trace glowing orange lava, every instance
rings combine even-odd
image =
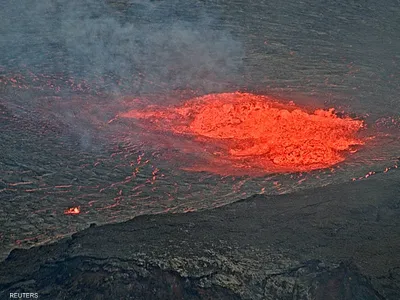
[[[64,212],[64,214],[71,214],[69,215],[79,214],[80,212],[80,207],[73,207],[66,209]]]
[[[356,151],[355,146],[364,145],[364,141],[356,137],[356,133],[365,126],[362,121],[346,117],[340,118],[334,113],[334,109],[324,110],[318,109],[312,112],[308,112],[292,103],[284,104],[271,97],[237,92],[233,93],[212,94],[192,99],[181,106],[163,108],[159,106],[152,106],[140,111],[134,110],[122,115],[124,117],[142,119],[149,121],[147,128],[169,131],[194,137],[198,141],[216,144],[220,150],[209,154],[216,159],[209,160],[209,166],[203,166],[202,170],[212,170],[215,163],[221,159],[243,167],[260,168],[269,172],[306,171],[329,167],[343,161],[346,153],[352,153]]]

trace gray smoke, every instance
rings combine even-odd
[[[94,1],[42,0],[40,1],[2,1],[2,8],[0,12],[0,50],[2,54],[0,64],[17,69],[26,68],[32,71],[48,73],[67,72],[76,77],[87,79],[100,78],[124,79],[140,75],[148,82],[152,81],[153,87],[142,84],[141,88],[150,91],[160,85],[172,87],[189,87],[207,90],[207,84],[231,82],[238,76],[243,50],[240,43],[233,38],[231,33],[218,29],[216,16],[212,16],[200,5],[189,5],[182,1]]]
[[[207,11],[202,2],[169,1],[155,1],[59,0],[22,1],[2,0],[0,12],[0,72],[31,72],[37,75],[72,78],[77,82],[94,82],[96,87],[102,92],[113,96],[107,97],[108,105],[118,112],[119,99],[127,94],[136,96],[179,89],[192,89],[204,93],[223,91],[239,82],[241,78],[242,58],[245,53],[240,42],[236,40],[231,33],[218,27],[218,17],[215,13]],[[76,99],[70,104],[68,99],[74,96],[74,91],[68,90],[68,83],[64,83],[65,87],[55,94],[65,99],[62,107],[51,111],[51,118],[69,126],[71,135],[75,136],[85,150],[91,147],[93,130],[87,120],[91,117],[105,121],[111,117],[109,108],[107,113],[99,109],[96,116],[88,111],[83,111]],[[5,99],[9,108],[21,107],[25,110],[46,110],[49,104],[43,104],[40,90],[35,96],[28,91],[17,93],[13,91]],[[121,87],[120,81],[129,82]],[[155,97],[154,102],[162,102]]]

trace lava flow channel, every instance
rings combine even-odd
[[[230,93],[212,94],[192,99],[179,106],[170,107],[150,106],[142,110],[132,110],[120,116],[127,118],[143,119],[147,130],[172,132],[177,135],[189,136],[203,145],[212,145],[219,150],[208,153],[208,160],[191,169],[199,171],[210,171],[218,173],[228,173],[226,167],[233,168],[261,169],[264,173],[309,171],[323,168],[327,168],[344,161],[349,154],[356,152],[358,147],[364,144],[363,139],[357,137],[357,132],[365,126],[364,122],[347,117],[340,117],[334,113],[334,109],[325,110],[319,109],[312,112],[308,112],[292,103],[284,104],[271,97],[245,93]],[[204,152],[206,147],[199,147],[198,152]]]

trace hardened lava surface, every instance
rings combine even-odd
[[[364,136],[375,136],[378,130],[359,135],[365,130],[363,121],[344,116],[339,116],[332,110],[307,110],[288,102],[279,102],[275,98],[244,93],[224,93],[201,96],[175,93],[164,97],[175,101],[174,105],[160,106],[160,95],[139,98],[114,96],[100,91],[89,84],[63,78],[47,78],[9,75],[3,79],[2,93],[4,101],[0,108],[1,132],[0,189],[1,255],[5,257],[10,249],[48,243],[85,228],[91,223],[103,224],[122,221],[144,214],[185,212],[221,206],[257,193],[282,194],[303,189],[354,180],[361,180],[378,172],[386,172],[397,168],[397,162],[392,160],[398,139],[393,135],[382,134],[370,141]],[[397,127],[395,119],[383,118],[374,127]],[[65,81],[72,83],[66,88]]]

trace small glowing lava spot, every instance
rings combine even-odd
[[[199,150],[192,146],[190,150],[199,153],[209,152],[208,161],[199,163],[199,167],[187,168],[196,171],[209,171],[217,173],[233,173],[229,169],[244,169],[248,171],[252,169],[262,169],[264,173],[281,172],[299,172],[331,167],[345,160],[346,156],[356,152],[358,146],[363,145],[366,141],[356,137],[356,133],[366,125],[362,121],[336,115],[334,109],[324,110],[320,109],[308,111],[297,106],[292,102],[285,104],[271,97],[238,92],[234,93],[211,94],[192,99],[179,106],[165,108],[152,105],[143,110],[132,110],[120,116],[127,118],[142,119],[144,126],[151,130],[172,132],[177,135],[186,136],[199,143]]]
[[[72,207],[65,210],[64,209],[64,214],[68,215],[72,215],[79,214],[80,212],[80,208],[79,206],[77,207]]]

